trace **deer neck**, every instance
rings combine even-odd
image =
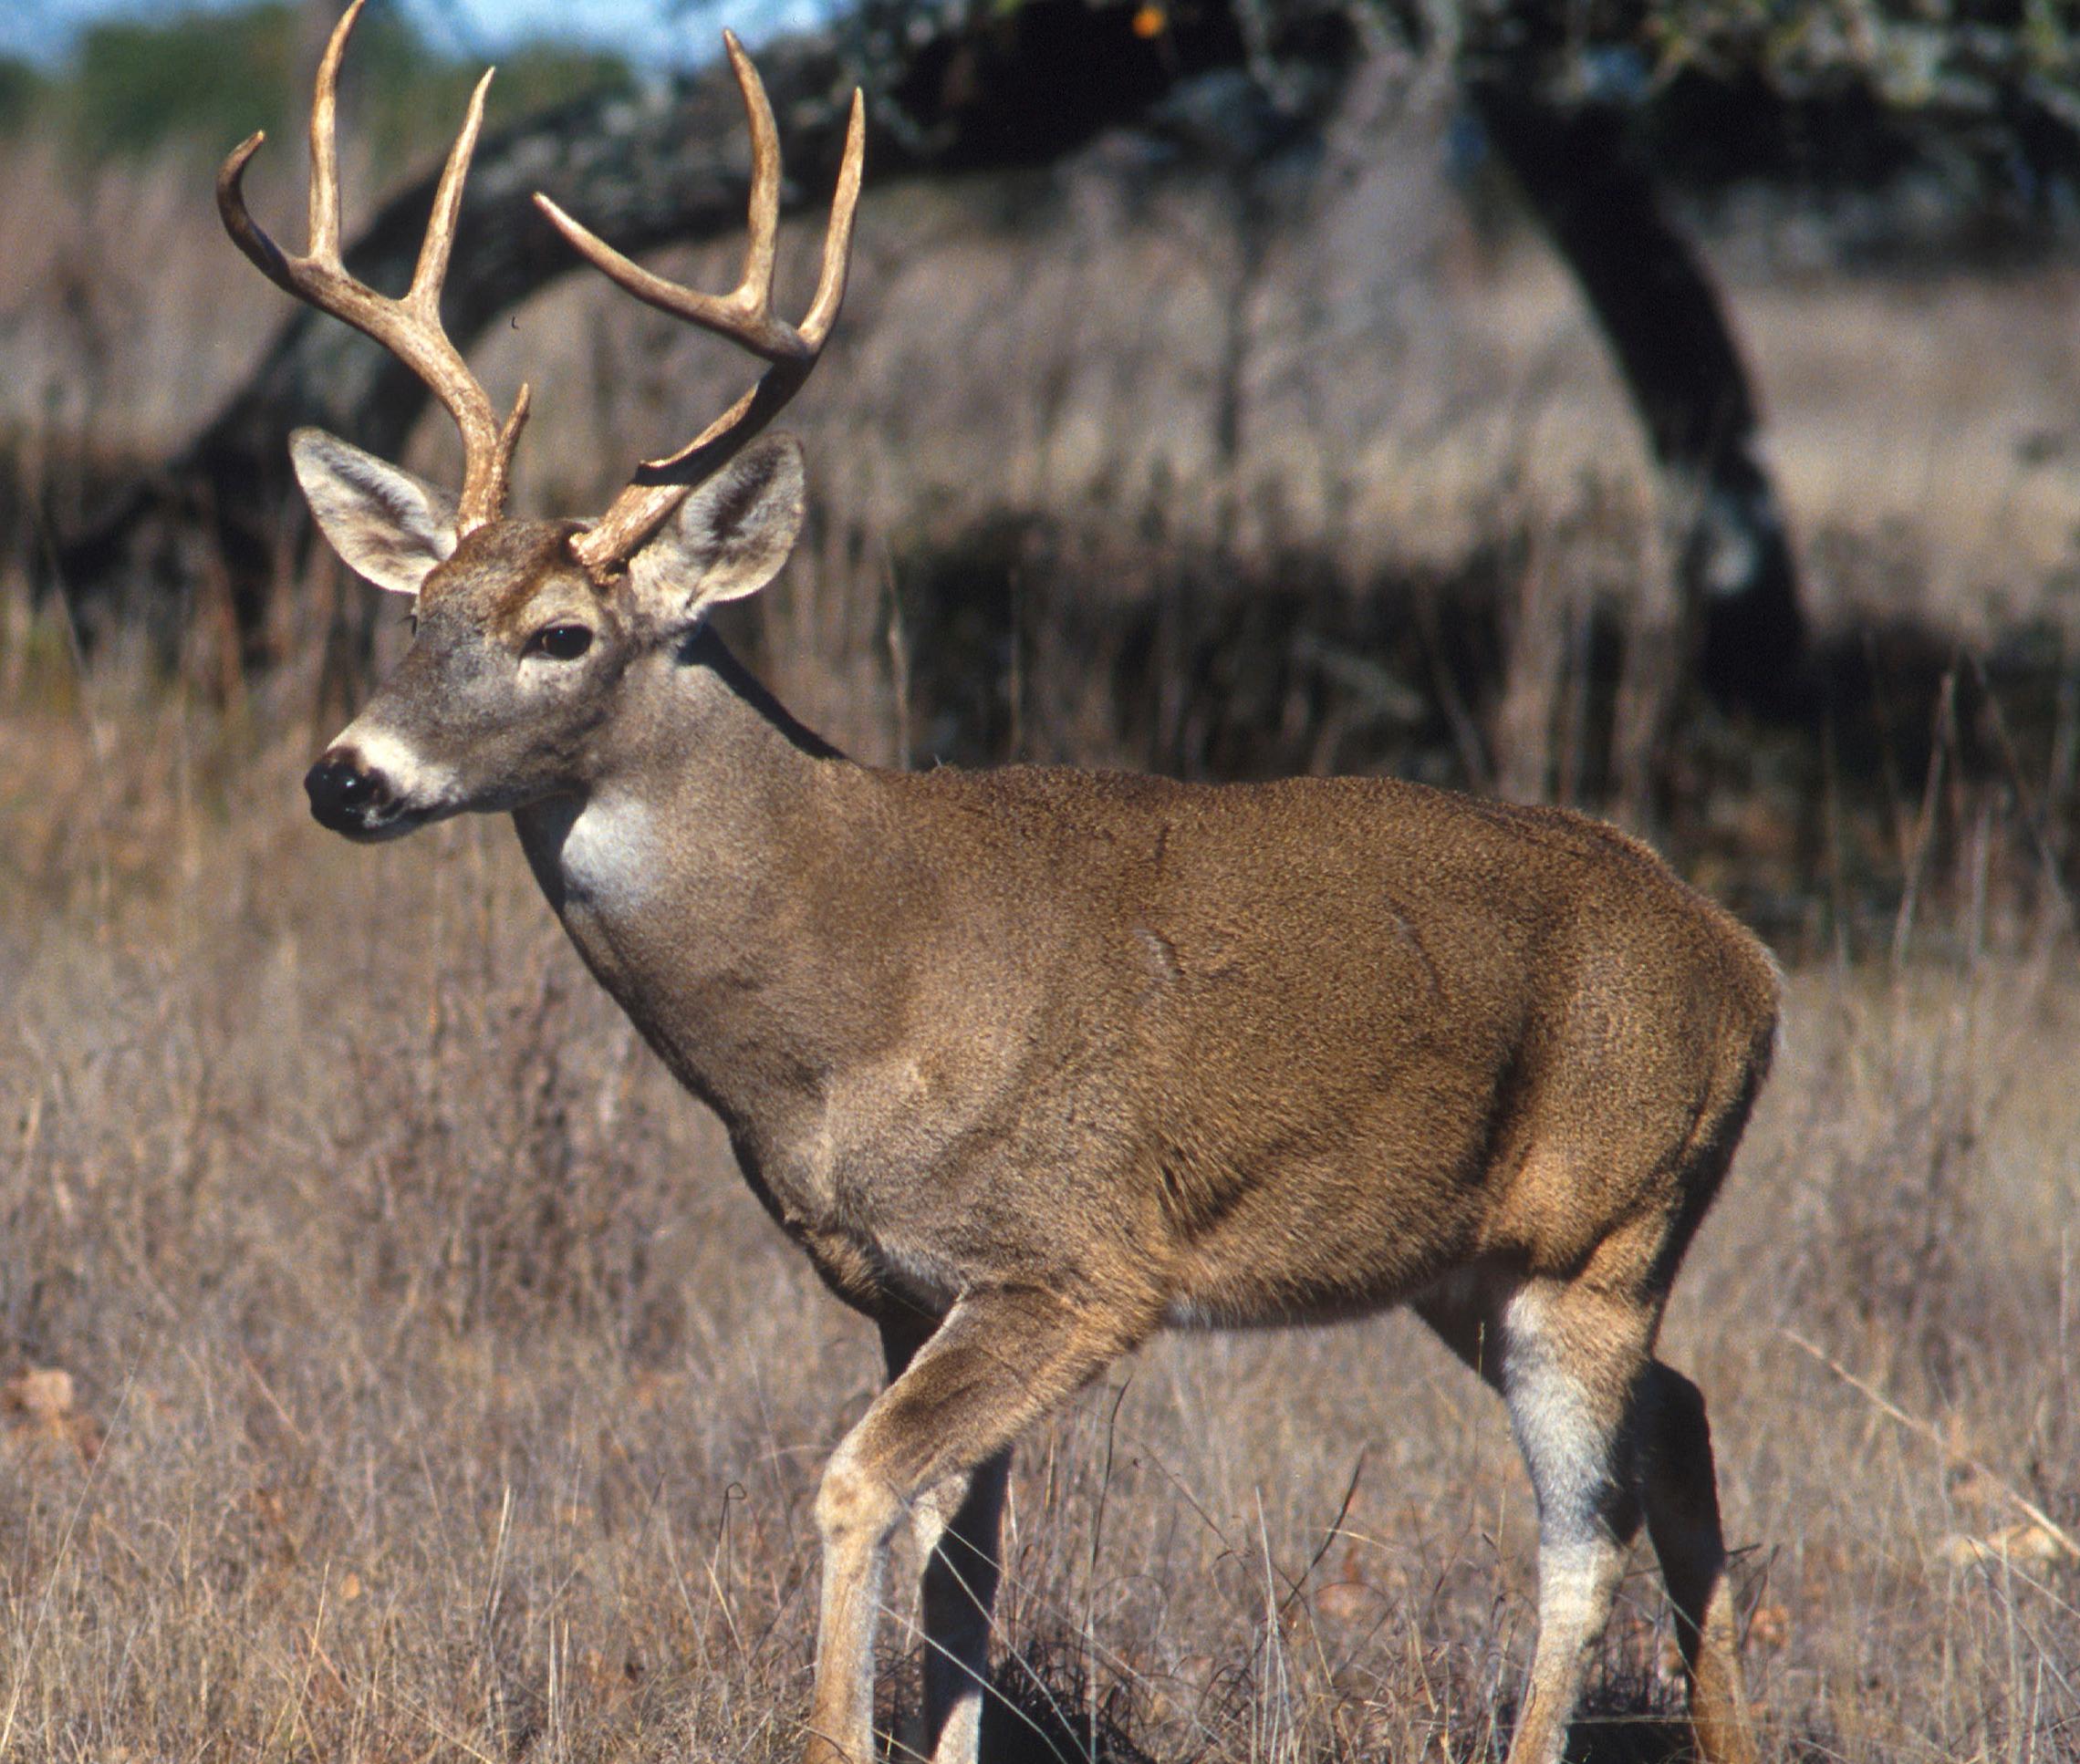
[[[889,866],[872,837],[874,775],[799,725],[705,628],[675,653],[658,653],[630,667],[612,723],[583,791],[516,810],[515,826],[536,877],[586,962],[683,1083],[714,1105],[741,1144],[768,1140],[821,1111],[823,1084],[866,1055],[874,1003],[858,1000],[856,948]],[[831,877],[848,877],[844,900],[831,898]]]

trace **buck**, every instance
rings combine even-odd
[[[442,328],[437,306],[485,86],[448,160],[410,291],[392,299],[350,278],[339,255],[333,90],[358,0],[324,56],[312,109],[308,253],[286,254],[249,218],[240,187],[257,134],[225,162],[218,201],[232,238],[275,283],[368,333],[416,369],[461,427],[466,458],[459,497],[314,430],[293,438],[292,461],[318,526],[355,570],[415,603],[416,633],[401,664],[307,774],[317,820],[358,841],[386,840],[463,811],[510,813],[530,867],[586,963],[684,1086],[720,1115],[752,1190],[837,1296],[879,1327],[889,1383],[829,1458],[815,1508],[824,1557],[808,1759],[870,1764],[873,1650],[888,1546],[907,1520],[924,1551],[925,1695],[914,1754],[965,1764],[977,1749],[1007,1474],[1018,1436],[1164,1326],[1283,1325],[1408,1304],[1504,1398],[1537,1497],[1539,1629],[1512,1764],[1555,1760],[1628,1546],[1643,1521],[1670,1594],[1700,1750],[1716,1764],[1753,1759],[1703,1397],[1654,1353],[1669,1285],[1732,1158],[1773,1045],[1776,972],[1760,944],[1634,840],[1594,820],[1365,777],[1217,786],[1064,769],[889,771],[853,763],[791,718],[731,657],[707,618],[780,570],[804,515],[800,448],[762,430],[808,377],[839,310],[863,157],[863,103],[857,93],[814,302],[798,327],[775,317],[771,295],[781,161],[771,109],[741,47],[727,39],[753,140],[748,254],[740,287],[708,296],[642,270],[538,195],[541,211],[581,254],[636,297],[740,344],[768,365],[754,387],[679,454],[645,464],[597,522],[515,520],[502,511],[527,392],[502,420]]]

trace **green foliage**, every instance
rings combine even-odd
[[[1643,93],[1691,71],[1720,80],[1755,80],[1793,99],[1849,86],[1867,90],[1888,107],[1989,112],[2018,99],[2080,120],[2080,16],[2067,0],[1594,0],[1566,7],[1544,7],[1527,0],[1461,0],[1443,15],[1455,20],[1469,48],[1510,57],[1528,48],[1561,81],[1603,95],[1630,69]]]
[[[255,126],[279,130],[297,45],[296,17],[286,5],[270,4],[238,12],[193,14],[163,22],[116,20],[95,24],[82,36],[69,77],[58,94],[73,141],[94,155],[145,153],[173,139],[234,140]]]
[[[47,120],[81,157],[141,156],[171,148],[213,157],[258,128],[278,140],[301,133],[317,43],[300,9],[281,0],[261,0],[233,10],[97,23],[84,32],[69,66],[55,79],[0,63],[0,130],[34,117]],[[374,5],[359,23],[342,81],[342,109],[386,175],[443,150],[481,68],[447,58],[432,48],[393,5]],[[575,96],[631,82],[627,64],[609,55],[535,44],[503,62],[487,104],[491,126]]]
[[[442,57],[432,50],[397,11],[386,8],[371,11],[357,27],[343,78],[356,129],[386,172],[445,151],[484,67]],[[487,125],[492,128],[580,94],[630,85],[631,71],[618,57],[535,43],[500,59],[487,99]],[[286,101],[300,123],[308,101],[307,71],[297,76]]]
[[[1225,29],[1265,91],[1305,89],[1292,76],[1317,65],[1343,66],[1361,44],[1388,42],[1449,61],[1469,85],[1560,113],[1596,110],[1619,114],[1665,176],[1702,189],[1750,179],[1871,190],[1909,176],[1997,224],[2064,225],[2080,208],[2080,0],[932,0],[952,29],[982,33],[1009,6],[1022,15],[1074,5],[1134,14],[1136,35]],[[898,24],[916,0],[851,0],[857,9]]]
[[[0,137],[16,134],[29,121],[43,97],[46,82],[33,64],[15,57],[0,57]]]
[[[1873,190],[1902,176],[1919,177],[1923,192],[1940,190],[1984,220],[2033,229],[2070,214],[2080,188],[2080,8],[2071,0],[1576,0],[1564,7],[1526,0],[1451,0],[1427,16],[1470,78],[1538,95],[1556,109],[1599,106],[1633,113],[1652,157],[1669,175],[1708,186],[1751,176]]]
[[[622,57],[607,52],[584,50],[551,44],[535,42],[498,59],[494,91],[505,114],[516,119],[585,94],[633,89],[633,70]]]
[[[1145,13],[1156,30],[1210,14],[1230,13],[1245,42],[1275,59],[1325,17],[1367,18],[1374,33],[1420,47],[1442,47],[1475,76],[1537,83],[1556,101],[1645,103],[1684,75],[1763,88],[1792,101],[1857,89],[1888,109],[1987,116],[2019,106],[2042,111],[2080,130],[2080,5],[2074,0],[1091,0],[1091,5]],[[1038,0],[940,0],[939,11],[980,22]],[[878,0],[858,0],[860,10],[874,11]]]

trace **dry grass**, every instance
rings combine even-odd
[[[1654,497],[1636,425],[1576,293],[1544,246],[1471,203],[1448,151],[1450,88],[1383,77],[1360,83],[1318,174],[1278,194],[1279,224],[1253,254],[1217,182],[1155,178],[1129,148],[1107,140],[1055,175],[878,191],[865,213],[846,321],[799,420],[816,432],[818,504],[882,544],[958,532],[1008,511],[1221,547],[1247,560],[1316,554],[1356,584],[1392,570],[1453,568],[1505,526],[1614,505],[1646,519]],[[2080,355],[2072,346],[2073,267],[1894,279],[1812,266],[1796,225],[1749,223],[1709,242],[1770,423],[1769,444],[1822,623],[1835,628],[1867,612],[1917,617],[1981,640],[2005,623],[2033,619],[2073,631]],[[209,212],[206,168],[177,158],[88,172],[33,136],[1,146],[0,442],[99,459],[161,455],[215,408],[283,317],[286,303],[238,261]],[[551,288],[484,338],[475,357],[497,397],[532,379],[538,416],[520,458],[520,497],[536,509],[594,508],[634,460],[676,445],[745,375],[739,356],[581,275]],[[296,153],[261,159],[255,210],[287,230],[298,210]],[[734,278],[736,242],[659,261],[717,287]],[[786,288],[813,282],[814,223],[788,230]],[[363,162],[346,176],[348,230],[380,198]],[[417,457],[438,470],[452,438],[429,421]],[[1833,566],[1844,545],[1879,558],[1865,576]],[[1232,448],[1219,440],[1222,406],[1236,411]]]
[[[671,1086],[567,949],[501,825],[473,821],[364,852],[308,824],[296,778],[357,687],[322,659],[327,628],[363,604],[322,559],[281,674],[200,700],[113,650],[82,676],[65,629],[0,586],[0,1759],[787,1757],[806,1700],[815,1554],[806,1512],[821,1458],[875,1389],[879,1358],[743,1193],[716,1126]],[[1335,566],[1325,605],[1387,560],[1449,560],[1512,534],[1497,701],[1450,707],[1458,772],[1520,794],[1576,794],[1586,609],[1657,576],[1636,441],[1583,320],[1548,262],[1479,233],[1451,192],[1421,93],[1381,98],[1264,263],[1241,262],[1216,192],[1139,188],[1104,152],[1045,188],[890,192],[872,206],[848,323],[801,420],[816,435],[819,527],[803,562],[739,624],[795,708],[861,753],[932,752],[944,707],[908,690],[908,647],[962,635],[897,626],[892,555],[1009,509],[1062,515],[1082,549],[1049,566],[1077,590],[1047,620],[1012,613],[1008,653],[975,638],[970,669],[996,752],[1222,769],[1221,715],[1248,699],[1253,765],[1397,763],[1388,728],[1435,685],[1420,649],[1316,657],[1342,696],[1262,665],[1290,647],[1284,601],[1200,652],[1168,559],[1212,537],[1243,565],[1305,549]],[[2043,856],[2070,849],[2080,708],[2066,666],[2063,718],[2027,763],[1890,780],[1890,808],[1843,823],[1755,790],[1700,790],[1695,870],[1726,890],[1766,857],[1839,953],[1794,973],[1790,1043],[1727,1194],[1677,1292],[1669,1351],[1711,1394],[1770,1758],[2033,1764],[2080,1758],[2080,1110],[2069,1075],[2080,1014],[2068,906]],[[1500,1406],[1404,1318],[1326,1332],[1164,1340],[1028,1446],[1015,1486],[998,1755],[1301,1761],[1499,1756],[1528,1655],[1533,1515]],[[1965,633],[2070,616],[2069,285],[2057,275],[1907,291],[1727,263],[1825,618],[1844,625],[1879,595]],[[162,446],[247,360],[274,308],[165,167],[80,193],[57,164],[14,164],[0,238],[0,409],[35,449]],[[483,351],[494,390],[533,374],[543,411],[522,461],[531,502],[586,506],[629,458],[670,443],[744,368],[628,304],[576,284],[546,294]],[[1602,1759],[1679,1756],[1665,1621],[1641,1562],[1601,1659],[1586,1748]],[[1114,585],[1163,601],[1139,703],[1089,640]],[[1616,789],[1658,735],[1651,595],[1636,597]],[[1826,871],[1784,831],[1794,817],[1827,824]],[[1208,451],[1216,404],[1242,411],[1233,457]],[[906,1604],[886,1693],[908,1695]],[[132,280],[98,277],[126,236]],[[1220,347],[1239,296],[1247,347]]]
[[[0,1373],[63,1370],[7,1385],[0,1530],[0,1758],[782,1758],[806,1705],[815,1554],[806,1512],[820,1459],[876,1385],[869,1334],[824,1296],[740,1188],[715,1126],[672,1088],[564,946],[499,824],[474,820],[371,851],[323,836],[299,811],[308,712],[259,700],[230,721],[111,660],[83,682],[34,621],[16,614],[13,708],[0,726],[0,986],[10,1004],[0,1050]],[[1669,1350],[1711,1393],[1750,1624],[1747,1653],[1774,1759],[2035,1760],[2080,1757],[2080,1567],[2055,1541],[2080,1530],[2080,1115],[2069,1078],[2080,995],[2056,921],[2000,912],[1998,877],[2027,855],[1962,840],[1955,875],[1928,872],[1903,964],[1819,965],[1793,978],[1790,1043],[1727,1196],[1677,1293]],[[1164,1340],[1030,1444],[1021,1461],[1004,1619],[1004,1750],[1045,1734],[1061,1755],[1239,1760],[1493,1757],[1505,1741],[1532,1624],[1532,1510],[1499,1406],[1404,1318],[1326,1332]],[[1603,1653],[1586,1745],[1600,1759],[1675,1756],[1666,1622],[1642,1562]]]

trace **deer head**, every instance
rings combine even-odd
[[[757,383],[678,453],[643,463],[598,521],[530,522],[504,515],[510,462],[530,406],[525,385],[503,421],[442,326],[438,306],[491,74],[480,80],[441,178],[411,287],[400,298],[379,295],[345,270],[339,240],[335,92],[342,55],[365,0],[353,0],[334,31],[317,73],[310,125],[309,244],[302,256],[286,254],[249,216],[242,175],[265,137],[255,133],[230,155],[217,179],[219,209],[232,239],[272,282],[371,336],[413,369],[458,423],[465,452],[462,489],[454,496],[322,431],[300,430],[291,441],[292,463],[318,525],[346,562],[381,588],[412,597],[415,636],[402,664],[310,770],[306,782],[316,818],[349,837],[384,839],[463,810],[503,810],[582,787],[628,670],[641,660],[679,652],[714,605],[756,592],[783,566],[799,529],[805,497],[800,447],[791,437],[761,433],[812,372],[842,304],[863,160],[864,101],[856,92],[816,297],[798,327],[776,317],[771,305],[781,170],[775,121],[757,73],[733,35],[724,39],[749,118],[753,162],[747,256],[740,285],[723,296],[696,293],[643,270],[537,193],[538,208],[580,254],[638,299],[736,342],[769,365]]]

